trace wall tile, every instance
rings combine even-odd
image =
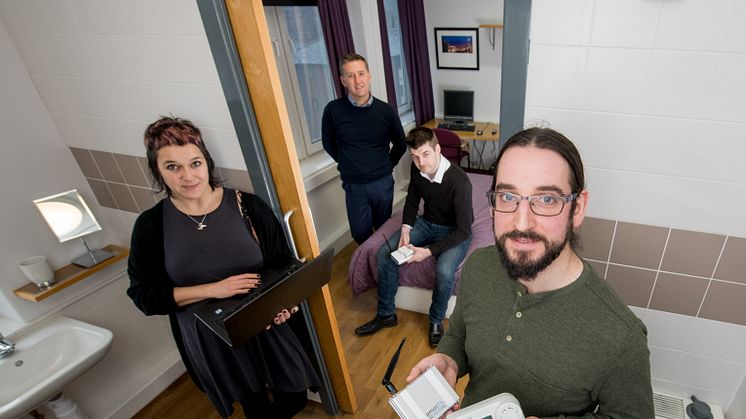
[[[53,0],[42,0],[42,4],[46,12],[46,16],[48,16],[55,32],[60,35],[78,34],[82,34],[82,30],[76,19],[68,2],[67,1]]]
[[[134,199],[131,194],[127,185],[122,184],[118,183],[107,182],[110,189],[119,209],[130,212],[140,212],[136,204]]]
[[[117,116],[114,106],[105,93],[104,84],[100,79],[84,78],[60,78],[60,88],[63,93],[70,112],[77,115],[110,117]]]
[[[728,237],[713,278],[746,284],[746,250],[746,238],[732,237]]]
[[[105,181],[88,178],[86,179],[92,190],[100,206],[112,208],[117,208],[117,205]]]
[[[153,187],[153,181],[148,164],[147,158],[139,156],[135,157],[137,158],[138,163],[146,178],[147,184],[149,187]]]
[[[91,153],[95,161],[105,180],[121,183],[123,183],[124,179],[113,157],[112,153],[95,150],[91,150]]]
[[[742,199],[746,190],[746,185],[737,185],[732,182],[723,182],[703,181],[690,179],[684,185],[685,190],[680,201],[677,206],[677,210],[672,225],[673,229],[701,231],[721,235],[727,235],[730,230],[735,214],[733,210],[736,206],[732,205]],[[709,200],[695,198],[701,195],[704,191],[711,196],[728,197],[729,204],[717,204]]]
[[[155,80],[169,82],[211,84],[218,80],[215,64],[206,37],[188,37],[161,36],[148,38],[147,43],[152,59],[153,70],[150,71]]]
[[[150,208],[155,205],[156,202],[154,194],[152,190],[147,188],[143,188],[132,186],[129,187],[131,193],[134,198],[138,208],[140,213],[141,212]]]
[[[48,19],[39,0],[8,0],[0,2],[0,12],[8,32],[13,33],[53,34],[54,30]]]
[[[661,266],[662,271],[674,272],[705,277],[711,277],[724,243],[724,237],[719,235],[676,229],[672,228]]]
[[[93,58],[101,77],[109,79],[136,80],[154,80],[150,66],[142,63],[150,63],[153,58],[147,45],[148,39],[144,37],[140,37],[121,35],[106,35],[86,38]]]
[[[664,348],[679,350],[683,350],[694,324],[695,318],[690,316],[648,309],[644,321],[648,329],[648,341],[649,345],[658,346]]]
[[[249,192],[253,190],[249,176],[247,171],[243,170],[243,171],[234,169],[220,168],[220,172],[224,178],[226,185],[231,188]]]
[[[746,365],[742,364],[705,357],[693,354],[683,353],[675,380],[681,382],[693,383],[699,387],[710,389],[717,392],[731,394],[737,389],[746,370]]]
[[[582,240],[583,249],[578,253],[582,257],[604,261],[608,260],[609,251],[611,246],[612,237],[614,233],[615,223],[612,221],[589,217],[586,217],[583,222],[579,230],[579,233]]]
[[[588,52],[585,77],[577,86],[580,98],[578,104],[580,108],[598,111],[620,112],[629,113],[640,113],[641,98],[645,96],[645,82],[649,65],[652,58],[652,50],[636,49],[623,49],[595,48],[591,47]]]
[[[589,193],[588,205],[586,211],[586,216],[613,220],[617,220],[622,197],[619,192],[623,187],[626,175],[620,171],[607,170],[586,166],[586,182]]]
[[[117,153],[113,153],[114,158],[120,169],[126,183],[132,185],[144,187],[148,187],[149,185],[141,168],[135,156],[126,155]]]
[[[684,349],[688,352],[746,364],[746,327],[739,325],[701,318],[697,318],[694,323],[690,336]]]
[[[707,292],[702,308],[699,313],[699,317],[715,320],[738,324],[746,326],[746,285],[736,284],[713,280]]]
[[[668,234],[668,229],[664,228],[624,222],[618,222],[614,239],[610,261],[616,263],[654,269],[658,269]]]
[[[596,45],[612,47],[652,48],[655,38],[661,6],[661,1],[629,1],[621,2],[613,0],[596,0],[593,16],[591,44]]]
[[[654,286],[652,298],[649,307],[652,309],[691,316],[696,316],[703,299],[709,280],[705,279],[685,276],[660,272]]]
[[[733,10],[734,0],[698,0],[697,1],[679,2],[664,1],[658,28],[658,32],[655,47],[663,49],[704,50],[719,51],[723,46]]]
[[[528,68],[526,92],[526,104],[532,106],[550,106],[575,108],[582,81],[587,52],[586,48],[558,46],[548,46],[534,44],[531,48],[531,64]]]
[[[746,53],[746,3],[737,0],[732,17],[731,23],[728,29],[728,32],[725,44],[725,51]],[[743,413],[744,418],[746,416],[746,407]]]
[[[94,161],[93,157],[89,150],[75,147],[70,147],[71,152],[82,172],[86,177],[96,179],[103,179],[103,175],[102,175]]]
[[[746,117],[743,112],[746,108],[746,86],[744,86],[743,75],[746,70],[746,56],[742,53],[737,54],[719,54],[720,61],[718,69],[713,81],[714,86],[712,88],[709,95],[706,99],[706,106],[701,117],[714,120],[735,121],[741,123],[746,122]]]
[[[608,270],[606,278],[612,287],[626,304],[644,308],[648,305],[656,275],[655,271],[609,264]]]
[[[93,60],[91,54],[84,36],[74,35],[66,35],[64,36],[58,36],[63,53],[66,55],[68,64],[70,69],[70,75],[74,77],[85,77],[89,78],[100,77]]]
[[[607,265],[609,264],[586,259],[586,261],[596,273],[599,277],[604,278],[607,267]]]
[[[687,399],[694,395],[699,399],[705,401],[709,404],[713,404],[721,406],[726,406],[731,398],[731,395],[708,390],[700,387],[695,384],[675,382],[657,379],[653,379],[652,384],[654,391]],[[729,415],[727,419],[732,419]]]
[[[652,378],[672,381],[677,374],[677,370],[681,357],[682,352],[660,347],[649,345],[650,354],[651,374]]]
[[[41,54],[35,40],[35,35],[15,34],[12,38],[15,45],[27,69],[33,75],[44,75],[49,74],[46,67],[46,63],[41,55]]]
[[[46,106],[50,112],[61,112],[65,113],[69,112],[62,90],[60,87],[56,78],[40,75],[32,76],[34,83]]]
[[[669,227],[673,220],[676,204],[683,199],[682,193],[685,189],[685,180],[679,177],[664,176],[638,173],[625,171],[624,184],[620,194],[618,214],[618,220],[656,226]]]
[[[537,0],[532,8],[531,25],[531,40],[536,44],[561,44],[584,45],[588,43],[594,4],[593,0],[567,0],[562,3],[550,0]],[[554,24],[558,20],[564,22],[563,26]]]
[[[746,138],[746,125],[737,123],[719,122],[712,122],[708,124],[699,123],[693,126],[692,134],[697,136],[701,139],[706,137],[707,147],[698,146],[696,150],[696,156],[687,172],[687,176],[704,180],[746,183],[746,170],[744,166],[742,157],[744,145],[742,138]],[[746,92],[744,100],[733,110],[746,114]],[[721,97],[717,100],[728,100]]]
[[[49,75],[70,77],[72,74],[67,58],[64,53],[58,37],[49,35],[37,35],[35,38],[36,43]]]

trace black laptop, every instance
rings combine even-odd
[[[272,323],[275,316],[284,309],[289,309],[306,299],[330,280],[334,249],[328,249],[308,263],[296,262],[279,269],[266,269],[260,273],[262,283],[248,294],[224,299],[208,299],[188,306],[187,310],[192,312],[231,347],[238,347]]]

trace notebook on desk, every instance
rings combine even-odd
[[[275,316],[284,309],[289,309],[307,298],[330,280],[334,249],[328,249],[308,263],[296,262],[278,269],[266,269],[261,272],[261,284],[248,294],[222,299],[208,299],[188,306],[186,310],[191,312],[231,347],[238,347],[271,324]]]

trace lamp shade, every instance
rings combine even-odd
[[[69,191],[38,199],[33,201],[47,223],[57,237],[60,242],[65,242],[100,230],[102,229],[83,199],[77,191],[74,189]]]

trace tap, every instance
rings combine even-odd
[[[15,348],[15,344],[5,339],[1,333],[0,334],[0,359],[6,358],[8,357],[13,353]]]

